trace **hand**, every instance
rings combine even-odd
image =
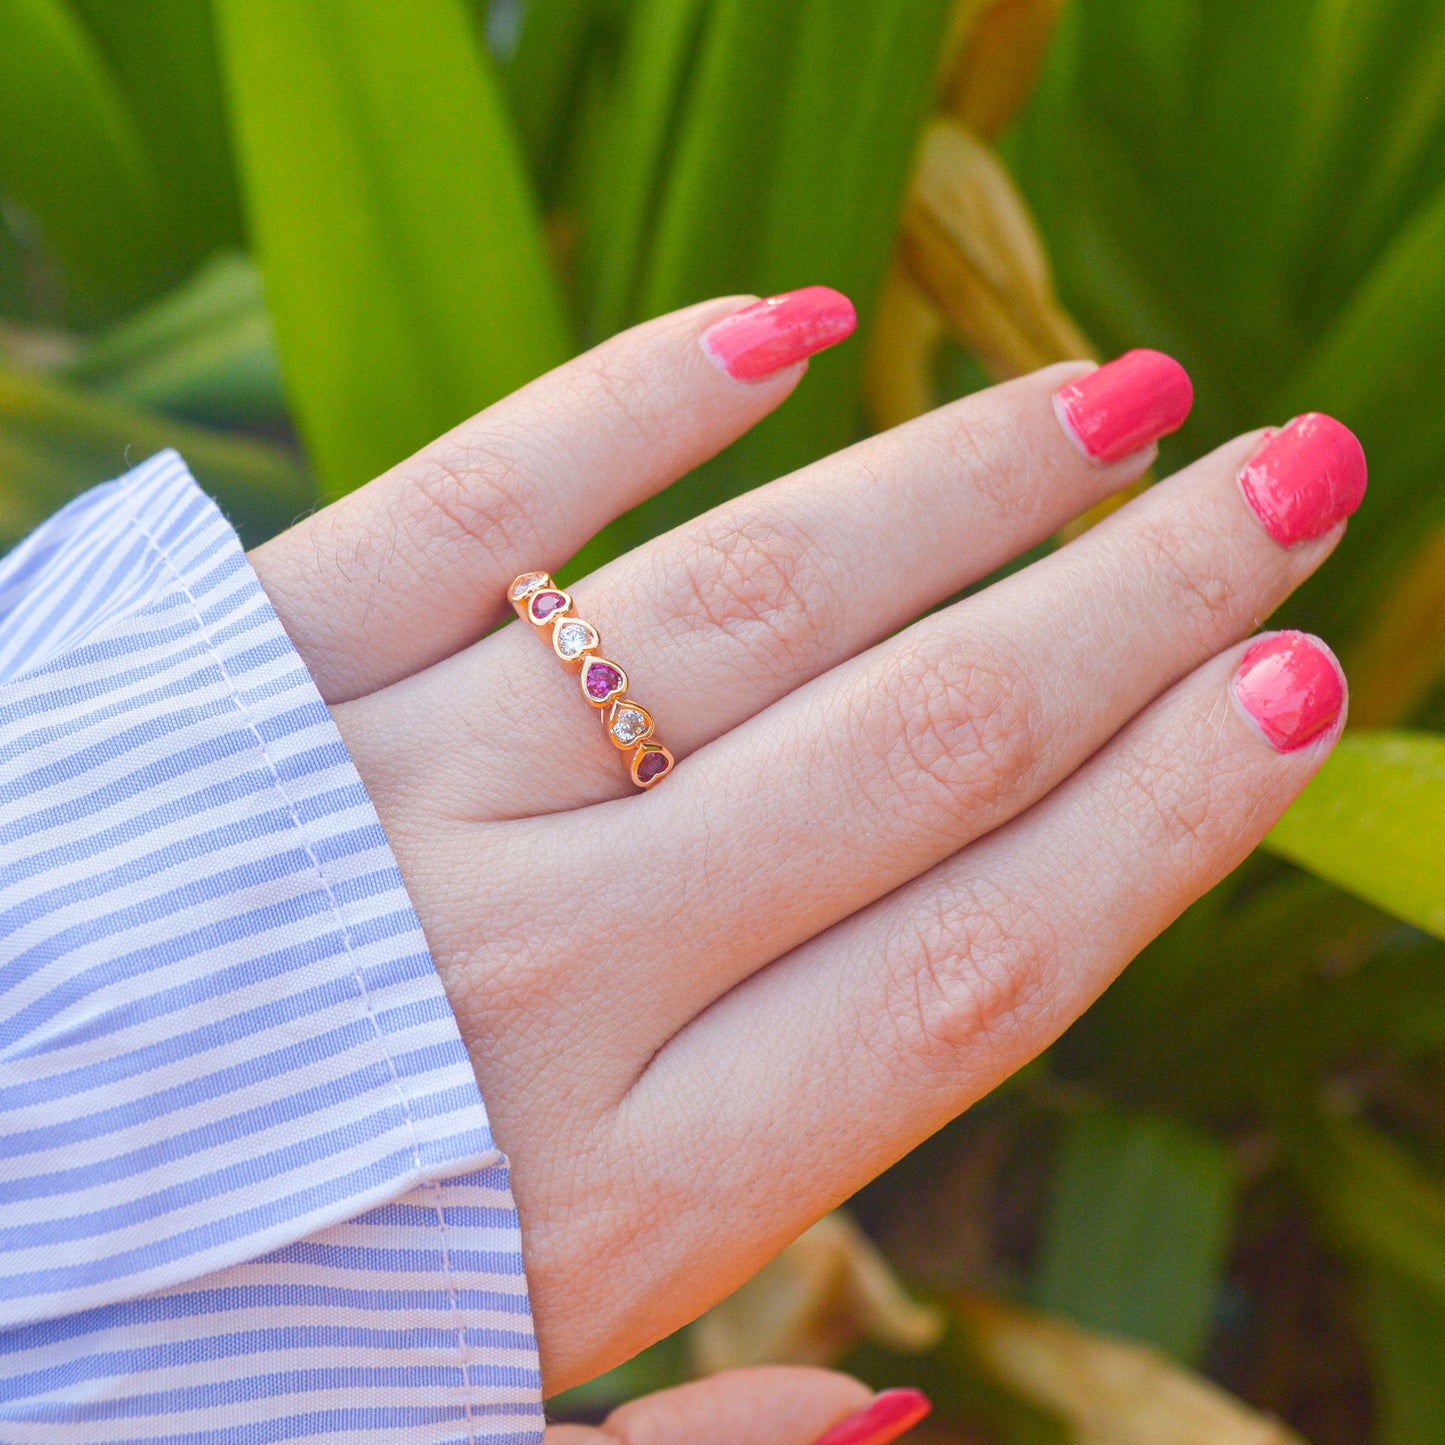
[[[559,1424],[546,1431],[545,1445],[876,1445],[889,1445],[928,1412],[928,1401],[916,1391],[888,1391],[876,1396],[853,1378],[820,1369],[765,1367],[735,1370],[640,1398],[614,1411],[600,1429]]]
[[[1364,487],[1363,456],[1343,426],[1312,416],[1267,439],[1245,435],[1145,493],[1066,547],[965,601],[913,620],[1140,476],[1189,402],[1180,370],[1151,352],[1098,371],[1068,363],[970,397],[744,495],[606,565],[571,590],[680,761],[656,789],[638,794],[568,672],[528,623],[500,627],[515,574],[561,566],[598,527],[716,452],[785,399],[805,370],[800,361],[743,382],[718,365],[774,313],[699,338],[744,302],[714,301],[638,327],[545,376],[256,552],[257,571],[327,700],[380,813],[433,949],[514,1178],[548,1391],[582,1381],[696,1315],[746,1278],[791,1238],[1049,1044],[1157,931],[1247,855],[1321,763],[1343,723],[1343,678],[1323,647],[1293,633],[1244,658],[1243,637],[1329,555]]]

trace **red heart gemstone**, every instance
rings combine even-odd
[[[612,693],[622,688],[623,680],[620,670],[611,664],[599,661],[594,663],[588,670],[586,678],[586,689],[590,696],[599,702],[603,701]]]
[[[667,770],[671,765],[667,755],[659,751],[647,753],[638,763],[636,771],[638,780],[643,783],[651,782]]]
[[[535,595],[530,602],[530,611],[533,618],[540,623],[553,613],[567,604],[566,594],[556,590],[545,590]]]

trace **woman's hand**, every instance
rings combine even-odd
[[[1241,640],[1329,555],[1364,487],[1363,458],[1347,430],[1321,417],[1238,439],[1140,496],[1070,545],[967,600],[914,620],[1140,476],[1189,403],[1181,371],[1150,352],[1100,370],[1065,364],[965,399],[742,496],[606,565],[571,589],[680,762],[655,790],[638,794],[571,677],[529,624],[506,625],[508,584],[518,572],[558,568],[602,525],[716,452],[783,401],[803,374],[800,361],[751,379],[799,334],[810,344],[844,329],[828,294],[809,333],[806,298],[706,331],[747,303],[716,300],[625,333],[509,397],[390,472],[257,550],[255,567],[326,697],[385,824],[450,995],[514,1176],[548,1391],[583,1380],[694,1316],[743,1280],[791,1238],[1053,1041],[1149,939],[1247,854],[1319,766],[1343,723],[1343,681],[1327,651],[1294,633],[1248,657]]]

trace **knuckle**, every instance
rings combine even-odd
[[[1034,1030],[1049,1014],[1046,978],[1061,946],[1056,931],[1023,896],[982,880],[975,880],[959,893],[951,890],[915,918],[896,945],[902,956],[892,961],[890,976],[905,979],[905,994],[894,1014],[911,1050],[926,1058],[934,1054],[947,1067],[955,1067],[960,1053],[986,1066],[990,1039],[1005,1047]]]
[[[997,649],[975,640],[961,646],[952,638],[932,638],[901,651],[883,685],[868,692],[860,728],[869,749],[883,760],[882,782],[898,805],[934,817],[941,808],[944,825],[952,831],[961,818],[982,819],[1005,812],[1031,789],[1040,765],[1037,694],[1021,667]]]
[[[1145,852],[1169,857],[1184,868],[1190,868],[1194,859],[1212,852],[1221,829],[1222,817],[1232,816],[1231,810],[1216,808],[1213,782],[1187,761],[1196,755],[1186,749],[1173,756],[1135,750],[1120,771],[1122,787],[1119,808],[1131,822],[1135,840]]]
[[[589,417],[599,418],[618,433],[617,440],[629,452],[649,456],[673,450],[678,430],[675,404],[671,405],[667,386],[660,383],[655,368],[639,365],[628,349],[603,344],[590,359],[591,364],[577,376],[578,396],[569,402],[569,412],[579,404]]]
[[[1150,579],[1162,582],[1191,638],[1207,647],[1232,624],[1240,609],[1240,599],[1233,583],[1217,569],[1218,557],[1202,548],[1192,528],[1166,516],[1155,516],[1142,525],[1133,543]]]
[[[1017,419],[995,409],[975,406],[976,397],[963,400],[947,434],[949,463],[954,471],[967,477],[969,486],[982,500],[989,513],[1004,524],[1019,524],[1033,520],[1040,511],[1045,488],[1028,484],[1027,479],[1048,474],[1047,463],[1036,458],[1028,429],[1017,426]]]
[[[738,521],[721,516],[701,519],[702,537],[682,554],[680,585],[670,589],[678,614],[669,620],[680,628],[708,633],[710,641],[721,635],[743,652],[749,662],[760,663],[789,677],[806,677],[816,670],[824,637],[839,615],[833,585],[813,536],[805,525],[780,510],[765,517],[755,514]]]
[[[459,539],[485,556],[515,564],[521,559],[534,559],[549,553],[542,520],[536,516],[537,501],[515,454],[486,440],[453,436],[441,439],[406,467],[402,475],[419,515],[414,534],[429,539],[438,549],[454,547]]]

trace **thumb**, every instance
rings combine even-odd
[[[877,1396],[852,1377],[821,1369],[771,1366],[730,1371],[640,1398],[616,1409],[600,1427],[557,1425],[547,1431],[544,1445],[887,1445],[929,1412],[929,1401],[918,1391],[889,1391]]]

